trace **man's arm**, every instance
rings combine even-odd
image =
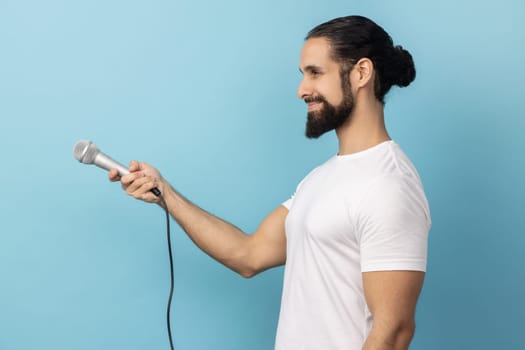
[[[415,322],[414,318],[416,303],[423,285],[424,272],[416,271],[379,271],[363,273],[363,283],[366,301],[373,316],[373,327],[364,345],[363,350],[407,350],[415,330]]]
[[[158,198],[149,191],[155,187],[160,190],[170,213],[197,246],[213,258],[243,276],[249,278],[266,269],[284,264],[286,257],[286,242],[284,225],[288,210],[281,205],[268,215],[253,234],[246,234],[235,226],[209,213],[195,205],[181,195],[164,180],[156,169],[144,163],[139,163],[132,161],[130,165],[130,174],[120,178],[115,170],[110,171],[109,176],[111,181],[121,181],[123,189],[130,195],[138,199],[163,205]]]

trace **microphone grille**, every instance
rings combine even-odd
[[[81,162],[87,164],[92,164],[95,158],[99,151],[95,144],[88,140],[79,140],[75,145],[73,150],[73,154],[76,159]]]

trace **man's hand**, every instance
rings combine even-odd
[[[160,204],[160,199],[151,192],[150,191],[154,188],[158,188],[162,195],[165,193],[165,189],[169,186],[162,177],[157,169],[143,162],[131,161],[129,167],[130,174],[121,177],[116,169],[111,169],[108,174],[109,180],[113,182],[120,181],[123,189],[125,190],[127,194],[141,200],[147,202]]]

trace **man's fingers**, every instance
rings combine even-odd
[[[154,181],[145,184],[140,188],[141,192],[144,191],[141,196],[140,199],[141,199],[148,202],[158,202],[158,197],[151,192],[152,189],[158,187],[157,183]]]
[[[141,199],[148,202],[153,202],[157,201],[157,197],[150,192],[153,188],[158,187],[158,185],[154,178],[148,177],[144,177],[138,179],[131,184],[127,189],[128,195],[132,196],[138,199]]]
[[[141,172],[133,172],[129,174],[122,177],[121,179],[121,183],[126,186],[130,185],[132,183],[138,179],[144,177],[145,175]]]
[[[111,169],[108,174],[109,179],[110,181],[115,182],[120,180],[120,176],[117,169]]]
[[[137,197],[138,194],[139,196],[143,193],[149,191],[149,189],[153,188],[152,185],[155,181],[153,178],[142,175],[142,176],[137,178],[129,184],[126,188],[127,193],[133,196]]]
[[[111,169],[108,174],[109,179],[112,181],[120,181],[122,189],[129,195],[147,202],[154,202],[159,203],[159,198],[150,192],[153,188],[159,187],[160,175],[157,170],[145,163],[140,163],[134,160],[129,163],[129,174],[122,176],[121,177],[116,169]]]
[[[129,170],[130,172],[134,172],[140,170],[140,165],[137,161],[133,160],[129,163]]]

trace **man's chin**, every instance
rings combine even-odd
[[[311,139],[309,140],[313,139],[317,139],[321,136],[323,135],[321,134],[322,135],[316,134],[310,134],[306,133],[306,138]]]
[[[318,111],[312,111],[307,113],[307,121],[305,131],[305,136],[310,139],[317,139],[329,130],[327,130],[325,125],[323,125],[323,119],[322,121],[323,115]]]
[[[308,124],[307,124],[305,132],[305,136],[309,139],[317,139],[324,134],[334,129],[332,129],[318,128],[320,127]]]

